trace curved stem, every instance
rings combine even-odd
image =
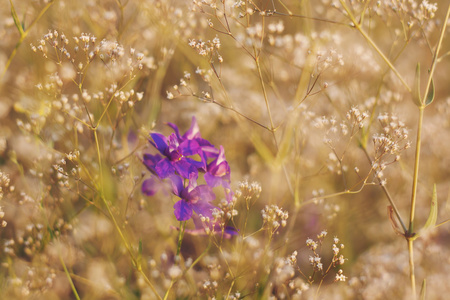
[[[68,270],[64,261],[62,257],[60,246],[58,243],[58,254],[59,258],[64,270],[64,272],[66,275],[74,295],[77,300],[80,300],[80,296],[79,296],[76,288],[71,277],[71,275]]]
[[[157,292],[155,288],[146,275],[142,268],[141,262],[137,260],[132,251],[131,246],[128,240],[122,231],[111,209],[110,204],[105,197],[104,191],[103,172],[101,154],[99,141],[97,133],[97,127],[93,128],[96,149],[99,162],[100,186],[98,189],[99,191],[100,197],[108,212],[109,216],[111,219],[130,257],[133,265],[141,275],[146,283],[152,290],[157,298],[161,300],[161,296]]]
[[[407,229],[398,209],[396,206],[394,201],[390,194],[385,185],[381,184],[381,179],[378,178],[378,181],[390,204],[397,217],[397,218],[401,225],[404,233],[408,232],[407,231]],[[371,166],[373,164],[366,147],[367,146],[361,145],[361,147],[367,158]]]
[[[11,13],[17,28],[18,28],[20,36],[20,38],[11,54],[6,63],[3,71],[0,77],[0,82],[2,81],[9,67],[19,48],[25,39],[28,34],[30,30],[40,19],[50,7],[50,6],[55,2],[51,1],[40,11],[38,15],[32,22],[24,32],[23,28],[21,26],[16,13],[14,7],[12,0],[10,0],[11,9]]]
[[[172,279],[169,286],[168,290],[167,290],[165,295],[163,299],[164,300],[168,299],[169,294],[171,289],[173,286],[175,282],[173,279]]]
[[[364,30],[361,26],[361,25],[356,19],[348,7],[345,3],[344,0],[339,0],[341,4],[351,20],[354,26],[363,36],[366,40],[375,50],[382,58],[387,64],[394,73],[410,93],[412,90],[403,78],[402,76],[392,64],[390,61],[378,47],[376,44]]]
[[[262,89],[266,106],[268,113],[270,124],[270,132],[272,133],[276,148],[278,154],[279,148],[279,147],[277,139],[275,133],[276,130],[274,125],[271,111],[270,107],[267,93],[262,74],[260,62],[260,56],[258,55],[255,60]],[[292,196],[294,193],[288,174],[284,163],[282,163],[282,166],[283,170],[289,190]]]
[[[450,15],[450,3],[449,6],[447,10],[446,16],[443,22],[443,25],[438,43],[436,47],[436,50],[434,54],[432,62],[432,66],[431,66],[427,83],[426,88],[424,95],[427,96],[432,82],[432,77],[434,73],[436,65],[438,61],[438,57],[443,41],[446,30],[446,28]]]

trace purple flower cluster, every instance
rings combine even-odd
[[[190,129],[181,135],[177,126],[171,123],[167,124],[175,131],[167,137],[158,133],[151,133],[150,144],[158,150],[160,154],[144,154],[143,159],[144,166],[154,175],[142,183],[142,192],[150,196],[155,194],[160,185],[160,181],[166,179],[170,181],[173,194],[181,199],[174,204],[174,213],[178,221],[186,221],[193,217],[193,213],[212,219],[212,210],[216,207],[211,203],[215,198],[213,188],[222,186],[226,199],[230,202],[232,195],[230,184],[230,168],[225,158],[224,150],[222,146],[218,149],[208,141],[202,138],[195,117],[193,117]],[[206,184],[199,185],[197,181],[202,174]]]

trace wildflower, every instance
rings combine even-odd
[[[200,151],[196,153],[200,155],[202,159],[203,163],[202,168],[206,171],[206,163],[209,158],[215,158],[219,154],[219,150],[215,147],[208,141],[202,138],[201,137],[200,130],[197,122],[195,117],[192,118],[191,127],[184,133],[186,134],[181,135],[177,126],[171,122],[167,124],[174,130],[177,137],[180,142],[188,140],[192,140],[196,142],[200,147]]]
[[[338,281],[347,281],[345,280],[349,277],[344,276],[343,273],[342,269],[339,269],[337,274],[336,272],[335,281],[335,282]]]
[[[149,142],[165,156],[155,164],[155,170],[157,174],[160,178],[166,178],[170,175],[176,172],[185,178],[189,178],[191,173],[197,174],[197,167],[201,167],[200,163],[186,156],[198,154],[200,150],[200,147],[196,141],[192,140],[188,140],[180,141],[174,133],[167,138],[163,135],[158,133],[152,133],[151,136],[154,142]]]
[[[261,212],[264,224],[271,231],[276,231],[280,226],[285,227],[287,223],[286,220],[287,220],[289,215],[287,211],[284,211],[276,205],[267,206],[267,204],[264,209]]]
[[[318,245],[317,242],[316,242],[313,240],[309,238],[306,241],[307,248],[308,246],[312,251],[313,249],[313,251],[317,249]]]
[[[217,158],[212,161],[207,167],[207,171],[204,176],[206,181],[209,186],[214,187],[221,185],[226,188],[230,189],[230,168],[227,161],[225,160],[225,156],[223,146],[220,146],[219,154],[218,154]]]
[[[155,168],[157,163],[162,160],[162,156],[158,154],[154,155],[148,154],[144,154],[143,158],[143,162],[147,169],[154,174],[156,174],[156,172]]]
[[[181,199],[174,204],[174,214],[178,221],[185,221],[193,218],[196,228],[191,234],[212,234],[221,233],[225,238],[236,234],[236,229],[229,227],[219,215],[223,216],[225,212],[210,204],[215,198],[212,188],[222,185],[225,190],[226,202],[231,203],[233,194],[230,185],[230,168],[225,158],[224,150],[222,146],[218,149],[208,141],[202,138],[195,117],[193,117],[190,128],[182,135],[176,125],[172,123],[167,124],[175,131],[167,137],[158,133],[152,133],[150,143],[160,152],[156,154],[144,154],[143,163],[154,176],[144,181],[141,188],[143,194],[151,196],[157,192],[163,180],[167,178],[171,182],[173,194]],[[198,174],[203,174],[207,185],[197,185]],[[213,211],[217,212],[213,217]]]
[[[141,189],[143,194],[147,195],[148,196],[152,196],[159,190],[160,184],[160,183],[156,178],[152,177],[150,179],[146,179],[143,183]]]
[[[196,177],[192,174],[189,179],[189,183],[187,187],[183,187],[183,181],[181,177],[174,175],[170,177],[172,184],[172,190],[174,194],[181,198],[174,206],[174,213],[178,221],[185,221],[190,219],[194,210],[199,215],[213,217],[211,212],[214,207],[210,202],[215,199],[215,195],[210,187],[206,185],[201,185],[197,186]]]

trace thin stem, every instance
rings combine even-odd
[[[234,278],[230,285],[226,299],[229,299],[230,295],[232,291],[233,285],[234,287],[235,280]]]
[[[270,129],[274,136],[274,137],[275,139],[274,131],[275,126],[274,126],[273,122],[272,115],[270,107],[268,100],[267,92],[265,86],[261,70],[259,55],[255,60],[257,68],[260,81],[262,89],[265,102],[268,113],[270,124]],[[278,149],[278,146],[276,140],[276,138],[275,140],[276,145]]]
[[[412,238],[407,240],[408,244],[409,259],[410,273],[410,277],[411,285],[412,289],[413,299],[416,299],[416,293],[415,274],[414,268],[413,251],[413,242]]]
[[[100,124],[100,123],[107,112],[115,97],[115,94],[118,90],[119,91],[125,87],[128,83],[127,81],[127,83],[123,85],[120,89],[116,89],[108,101],[108,102],[99,118],[95,127],[96,129]]]
[[[175,256],[176,261],[179,261],[180,257],[179,256],[181,251],[181,247],[184,234],[185,231],[186,221],[180,221],[180,228],[178,238],[178,242],[177,251],[176,258]],[[171,279],[171,280],[170,284],[165,294],[163,299],[166,300],[168,297],[173,286],[176,281],[176,279]]]
[[[60,240],[55,233],[53,227],[49,224],[49,220],[44,208],[44,202],[41,202],[39,207],[41,211],[45,218],[45,222],[50,234],[50,239],[53,239],[53,237],[56,237],[58,254],[60,261],[61,264],[64,270],[64,272],[68,280],[70,286],[74,295],[77,300],[80,300],[77,290],[75,286],[71,277],[71,273],[69,272],[65,263],[62,256],[61,249],[61,242]]]
[[[141,265],[134,256],[132,252],[131,247],[128,241],[119,226],[117,221],[112,212],[109,204],[105,197],[104,197],[102,193],[101,198],[102,200],[107,209],[109,215],[117,231],[129,254],[132,261],[133,265],[143,277],[148,286],[149,286],[157,297],[159,299],[161,299],[155,288],[148,278],[143,270]]]
[[[314,298],[315,300],[318,299],[319,294],[320,290],[321,287],[324,280],[324,277],[326,276],[322,277],[317,288]]]
[[[64,274],[65,273],[67,277],[73,293],[76,299],[79,300],[80,300],[80,298],[77,291],[70,274],[62,257],[61,253],[61,249],[58,249],[59,258],[64,270]]]
[[[266,106],[267,109],[270,122],[270,130],[273,136],[273,137],[278,154],[279,148],[278,141],[277,141],[275,133],[276,130],[274,125],[271,111],[268,99],[268,97],[263,78],[260,62],[260,56],[257,56],[255,60],[262,89]],[[284,163],[282,163],[282,166],[283,170],[289,190],[291,194],[291,195],[295,195]]]
[[[171,289],[173,286],[175,282],[173,279],[172,279],[169,286],[168,290],[167,290],[165,295],[164,296],[163,300],[169,299],[168,298],[169,294]]]
[[[134,266],[144,279],[147,284],[152,290],[158,299],[161,299],[161,296],[157,292],[155,288],[148,278],[143,270],[141,265],[139,261],[135,257],[132,251],[131,246],[121,229],[111,209],[110,205],[104,195],[104,188],[103,175],[102,162],[99,141],[97,133],[97,127],[93,128],[97,154],[99,162],[100,185],[99,190],[100,196],[116,229],[131,258],[133,266]]]
[[[304,19],[322,22],[334,24],[339,25],[348,26],[348,24],[346,23],[341,22],[332,20],[314,17],[307,16],[303,15],[293,14],[289,12],[288,14],[276,11],[275,12],[274,10],[273,15],[278,15],[287,17],[291,17],[295,18]]]
[[[198,263],[208,252],[211,247],[211,240],[209,240],[207,248],[199,255],[201,256],[198,256],[196,260],[188,267],[184,273],[186,273]]]
[[[428,92],[430,88],[432,81],[432,79],[438,59],[438,57],[444,37],[446,31],[446,27],[450,16],[450,3],[449,6],[447,10],[446,16],[443,22],[443,25],[438,43],[436,47],[436,50],[433,57],[432,66],[431,66],[429,75],[425,92],[424,96],[428,95]]]
[[[19,31],[20,37],[20,38],[7,61],[1,76],[0,77],[0,82],[2,81],[9,67],[19,48],[25,39],[28,34],[30,30],[40,19],[50,7],[54,2],[50,1],[39,13],[38,15],[32,22],[28,27],[27,30],[24,31],[20,24],[15,23]],[[12,0],[10,0],[11,10],[12,15],[15,22],[19,21],[13,5]]]
[[[178,239],[177,256],[179,256],[181,251],[181,247],[184,234],[185,231],[186,221],[180,221],[180,227]]]
[[[97,131],[97,127],[93,129],[94,133],[94,137],[95,141],[97,154],[98,158],[99,167],[100,183],[100,191],[103,198],[104,193],[103,188],[104,190],[103,178],[102,161],[101,157],[100,146]]]
[[[232,111],[240,116],[257,125],[267,130],[272,131],[272,129],[267,126],[262,124],[255,120],[243,114],[237,110],[235,108],[226,106],[220,103],[215,100],[210,100],[210,102],[215,104],[225,109],[231,110]],[[206,102],[209,100],[198,97],[199,99],[204,101]],[[195,96],[194,94],[193,96]]]
[[[378,181],[390,204],[397,217],[397,218],[401,225],[404,232],[405,233],[407,232],[407,228],[406,228],[405,224],[402,219],[398,209],[395,204],[395,203],[385,185],[383,184],[381,184],[381,179],[378,178]],[[363,145],[361,145],[361,147],[366,156],[366,157],[369,161],[370,165],[373,165],[373,163],[365,146]]]
[[[411,197],[410,220],[408,235],[411,236],[413,233],[414,228],[415,209],[417,193],[418,176],[420,156],[422,127],[423,123],[424,110],[427,104],[423,102],[419,109],[419,116],[417,134],[416,143],[415,160],[413,180],[412,193]],[[450,4],[445,18],[441,32],[440,38],[437,45],[429,75],[425,92],[425,98],[429,91],[432,82],[432,78],[434,73],[437,62],[438,55],[442,44],[445,33],[447,22],[449,18],[450,14]]]
[[[439,40],[433,58],[433,60],[429,75],[425,92],[425,97],[419,109],[419,115],[416,144],[415,160],[412,191],[411,200],[409,229],[407,233],[407,237],[409,257],[410,273],[410,278],[413,296],[413,299],[416,299],[416,291],[413,248],[413,239],[411,238],[414,234],[414,227],[415,209],[417,194],[417,189],[419,170],[421,143],[421,139],[424,111],[425,107],[428,105],[425,101],[432,83],[432,79],[436,66],[439,53],[445,33],[446,27],[450,14],[450,4],[449,4]]]
[[[417,133],[416,144],[415,159],[413,179],[412,194],[411,198],[410,217],[410,221],[409,225],[408,234],[410,237],[413,233],[414,227],[415,209],[417,193],[418,176],[419,170],[420,155],[421,145],[421,138],[423,121],[424,111],[424,105],[419,108],[419,116]]]

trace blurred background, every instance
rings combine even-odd
[[[3,226],[0,230],[0,296],[5,299],[75,299],[74,286],[82,299],[157,299],[134,268],[128,252],[111,217],[112,213],[161,297],[172,284],[179,225],[172,212],[175,200],[167,186],[149,198],[140,192],[142,181],[151,175],[141,163],[143,153],[155,153],[148,142],[149,132],[172,133],[166,122],[174,123],[185,133],[195,115],[203,137],[216,146],[223,145],[231,171],[232,188],[250,196],[236,199],[237,217],[230,223],[240,231],[237,237],[212,246],[199,263],[182,275],[169,298],[258,297],[313,299],[319,280],[308,290],[300,288],[312,271],[308,258],[312,254],[305,242],[327,229],[321,253],[324,264],[332,259],[332,238],[336,235],[345,246],[340,252],[347,258],[343,268],[348,281],[334,283],[334,274],[329,275],[320,289],[319,299],[410,299],[408,252],[406,240],[394,231],[388,212],[389,203],[380,183],[384,184],[408,227],[414,160],[419,111],[412,98],[417,64],[421,63],[420,87],[423,94],[447,10],[448,1],[350,1],[344,2],[370,39],[398,70],[400,78],[354,25],[340,1],[107,1],[11,1],[0,8],[0,215]],[[437,189],[438,223],[449,219],[449,165],[450,93],[447,81],[450,47],[447,26],[434,75],[435,101],[425,109],[415,223],[417,232],[427,220],[434,183]],[[444,224],[415,241],[417,287],[426,277],[428,299],[440,299],[449,292],[449,225]],[[187,266],[207,249],[209,237],[184,235],[181,255]],[[271,236],[260,214],[266,205],[276,205],[289,213],[286,227],[281,227]],[[277,273],[277,259],[288,256],[297,250],[297,265],[306,276]],[[257,182],[262,191],[257,193],[241,182]],[[377,143],[379,136],[387,137],[391,145]],[[205,282],[218,282],[220,287],[205,287]],[[100,190],[108,201],[102,202]]]

